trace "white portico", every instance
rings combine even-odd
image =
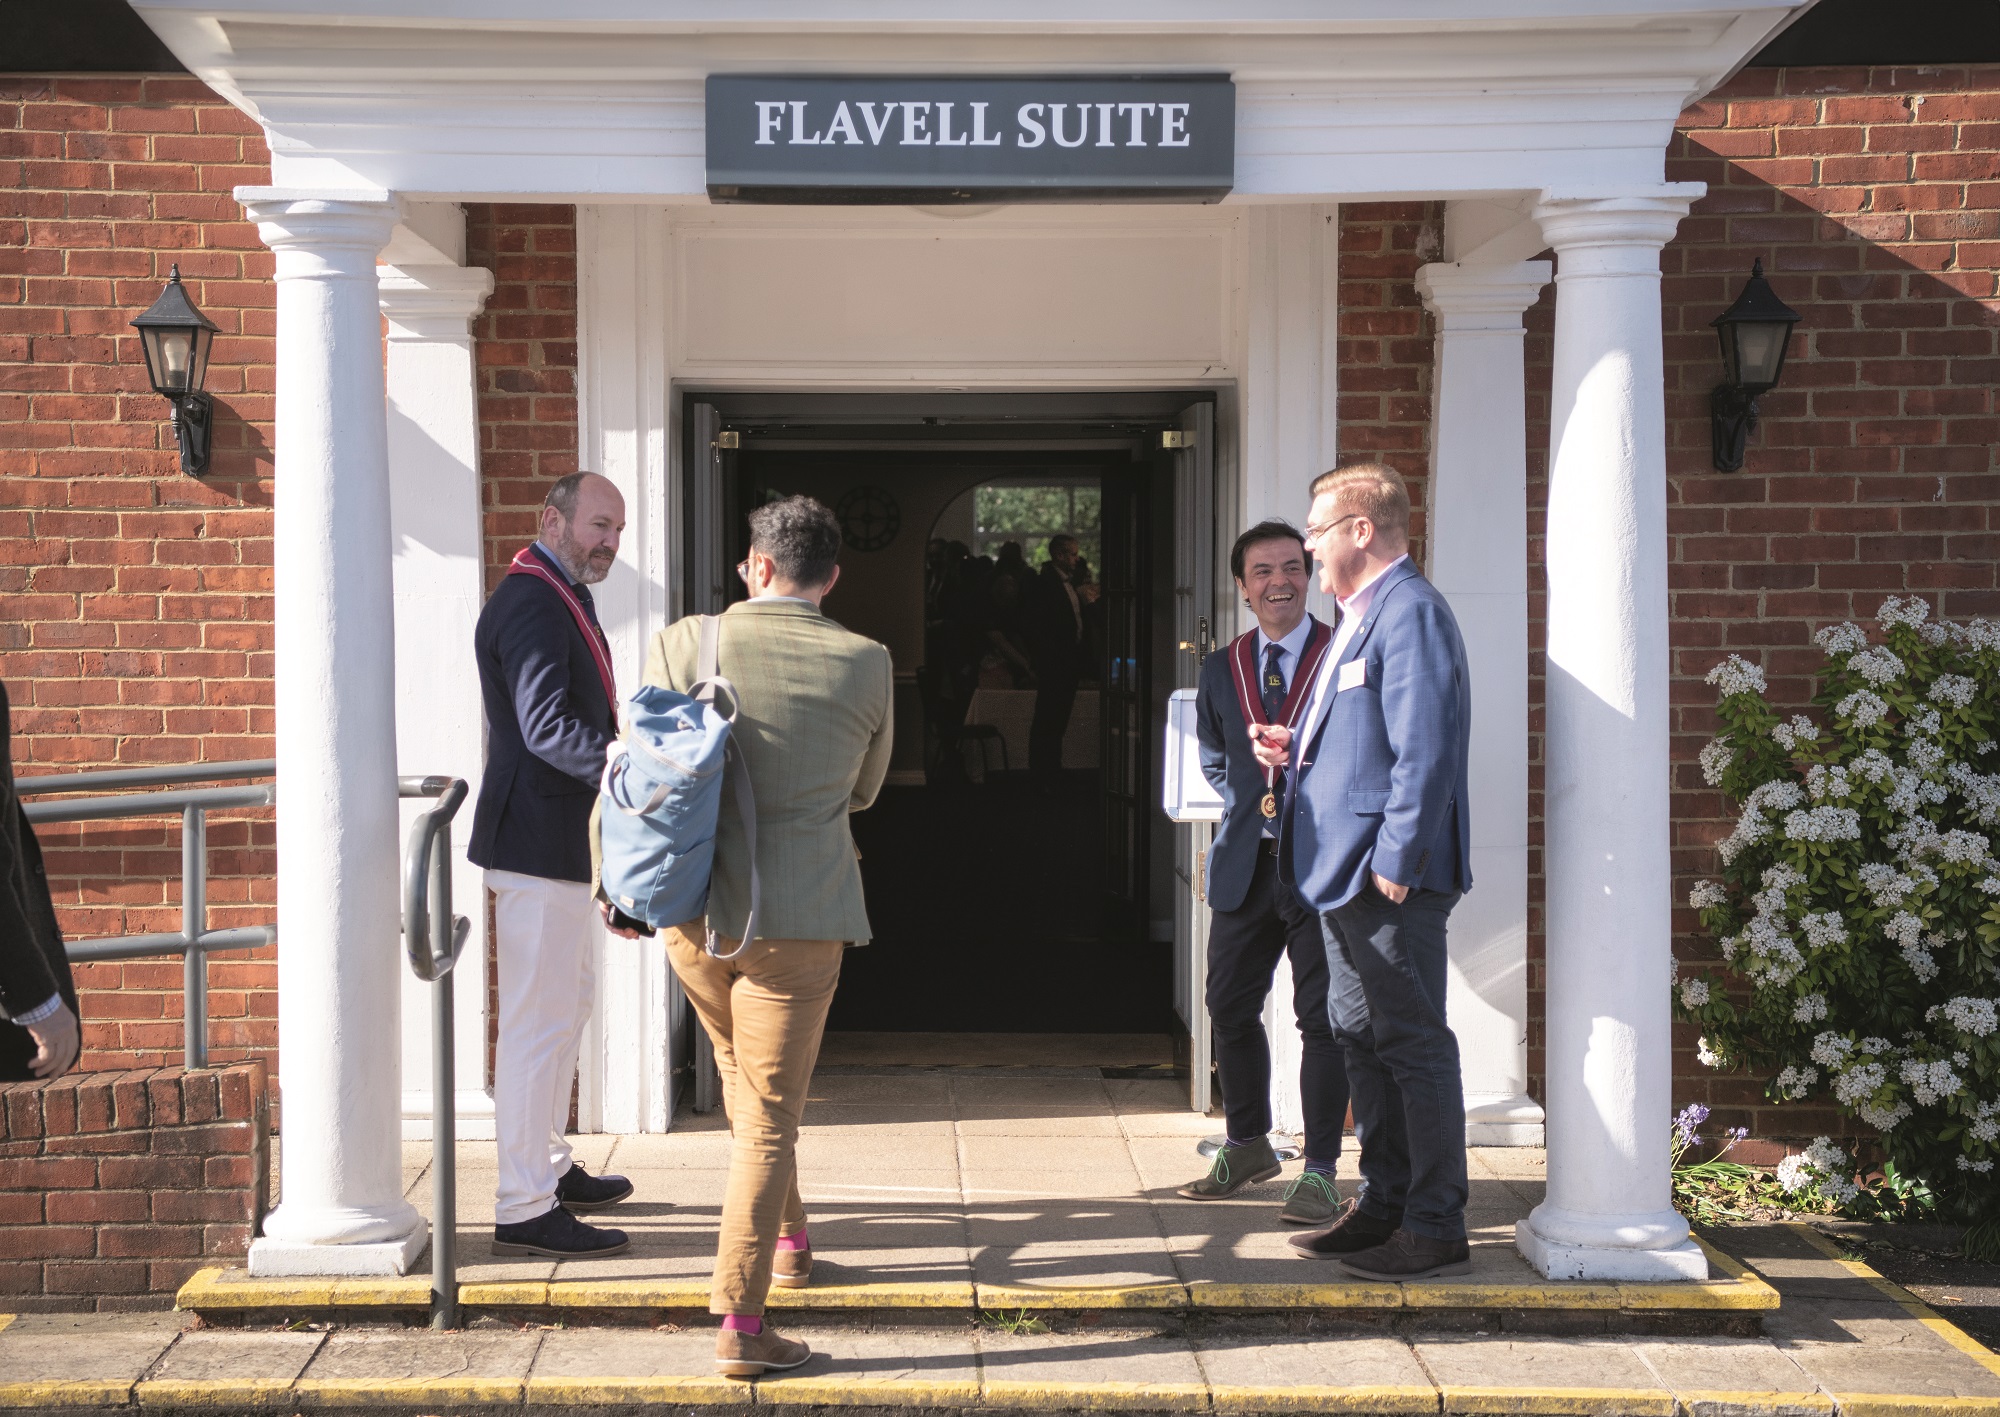
[[[1543,1124],[1526,1068],[1528,594],[1521,316],[1554,274],[1558,293],[1547,555],[1547,1201],[1520,1227],[1521,1250],[1550,1276],[1664,1280],[1706,1272],[1667,1196],[1669,900],[1665,523],[1658,252],[1700,189],[1661,181],[1675,115],[1717,84],[1801,6],[1791,0],[1281,0],[846,5],[580,0],[555,13],[531,0],[135,0],[137,8],[193,72],[263,122],[273,153],[273,187],[238,194],[279,256],[277,569],[284,1197],[252,1262],[265,1272],[363,1272],[407,1264],[422,1225],[396,1195],[398,1115],[422,1115],[421,1039],[399,1036],[395,773],[477,774],[479,709],[468,644],[481,590],[476,426],[467,325],[488,287],[463,265],[457,201],[573,202],[579,208],[580,457],[624,489],[632,520],[620,567],[598,598],[624,684],[637,682],[646,635],[682,605],[682,390],[958,391],[1187,390],[1212,394],[1216,408],[1214,547],[1265,515],[1303,517],[1308,482],[1338,456],[1336,215],[1342,201],[1447,200],[1445,250],[1418,278],[1437,330],[1428,572],[1454,602],[1474,670],[1474,889],[1452,922],[1452,1017],[1464,1043],[1471,1122],[1482,1141],[1529,1140]],[[709,202],[702,84],[715,74],[971,75],[1226,74],[1235,84],[1233,185],[1221,205],[730,206]],[[581,1102],[588,1128],[663,1131],[670,1102],[664,1050],[670,989],[657,953],[609,952]],[[1215,635],[1235,632],[1226,566],[1209,565]],[[460,1026],[461,1077],[478,1077],[474,1026]],[[381,314],[389,318],[387,401],[383,393]]]

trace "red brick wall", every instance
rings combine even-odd
[[[179,1285],[202,1266],[241,1259],[265,1207],[270,1166],[267,1075],[261,1062],[191,1073],[176,1068],[73,1074],[53,1082],[0,1085],[0,1303],[12,1312],[168,1308]]]
[[[13,704],[14,762],[23,774],[270,756],[271,258],[229,194],[233,185],[268,181],[267,152],[256,124],[186,77],[0,77],[0,272],[0,673]],[[75,938],[178,928],[178,823],[135,821],[42,831],[64,929]],[[176,261],[195,302],[219,325],[206,387],[216,397],[212,471],[199,481],[180,473],[165,402],[151,392],[130,318],[152,302]],[[181,966],[169,960],[80,967],[87,1067],[133,1066],[178,1057]],[[272,918],[273,829],[267,813],[231,812],[211,821],[211,923],[219,927]],[[218,1060],[274,1049],[274,967],[263,952],[219,957],[211,966],[211,1028]]]

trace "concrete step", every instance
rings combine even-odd
[[[773,1289],[769,1305],[787,1318],[838,1318],[896,1323],[961,1323],[982,1315],[1022,1313],[1088,1316],[1311,1314],[1381,1327],[1537,1331],[1650,1331],[1755,1333],[1761,1316],[1779,1307],[1779,1293],[1754,1273],[1714,1248],[1705,1246],[1715,1278],[1699,1282],[1645,1283],[1534,1281],[1495,1282],[1476,1275],[1392,1284],[1331,1278],[1339,1270],[1299,1263],[1302,1279],[1295,1283],[1163,1282],[1108,1286],[966,1281],[934,1282],[842,1282],[839,1274],[803,1290]],[[294,1322],[423,1322],[431,1300],[431,1279],[423,1274],[388,1280],[254,1277],[244,1270],[215,1268],[200,1271],[179,1291],[177,1305],[213,1324],[239,1326]],[[458,1301],[470,1316],[508,1321],[619,1324],[695,1321],[709,1309],[706,1278],[633,1278],[469,1282],[461,1285]]]

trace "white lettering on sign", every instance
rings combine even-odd
[[[823,132],[812,128],[806,100],[756,100],[756,146],[808,146],[836,143],[880,147],[900,109],[900,146],[1002,146],[1007,135],[988,129],[989,102],[970,102],[970,128],[959,127],[958,101],[838,101]],[[1069,150],[1089,144],[1098,148],[1190,147],[1189,103],[1096,102],[1077,104],[1072,134],[1068,103],[1031,103],[1020,105],[1016,115],[1015,147],[1033,149],[1053,138],[1056,145]],[[1158,144],[1148,141],[1148,125],[1158,114]],[[865,139],[853,118],[858,110],[866,127]]]
[[[971,146],[996,146],[1001,144],[1003,136],[995,134],[989,137],[986,133],[986,110],[990,105],[986,102],[975,102],[970,105],[973,110],[973,129]]]
[[[1017,146],[1023,148],[1038,148],[1045,140],[1045,132],[1040,119],[1045,105],[1035,103],[1021,106],[1017,114],[1017,121],[1023,131],[1017,138]],[[1028,136],[1032,132],[1032,141]]]
[[[782,122],[782,114],[788,105],[785,101],[757,101],[759,137],[755,140],[757,145],[774,145],[772,134],[778,130]]]

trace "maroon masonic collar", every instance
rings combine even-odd
[[[1258,684],[1259,669],[1256,662],[1257,629],[1253,629],[1234,639],[1227,651],[1234,684],[1246,725],[1273,723],[1295,731],[1311,698],[1313,684],[1332,641],[1332,631],[1308,613],[1310,627],[1288,692],[1275,721],[1266,717]],[[1260,807],[1266,819],[1276,817],[1275,769],[1263,768],[1267,790]]]

